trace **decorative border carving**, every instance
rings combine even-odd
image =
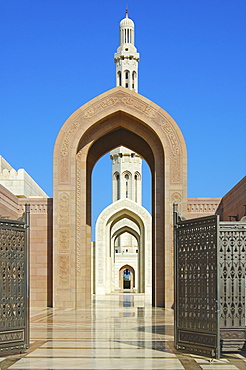
[[[218,203],[206,203],[204,202],[202,203],[201,204],[199,200],[196,204],[195,202],[189,203],[187,205],[187,211],[190,213],[210,213],[214,214],[216,211],[218,207]]]
[[[9,343],[13,344],[15,342],[19,342],[24,341],[25,338],[24,333],[24,329],[22,329],[18,330],[4,331],[0,332],[0,342],[1,346],[3,344]]]
[[[76,181],[77,187],[77,201],[76,199],[77,205],[77,230],[76,249],[76,262],[77,260],[76,266],[77,274],[80,275],[81,273],[81,209],[80,211],[81,205],[80,206],[81,198],[81,186],[80,165],[82,154],[82,149],[77,155],[76,159],[77,171],[77,183]]]
[[[152,120],[165,132],[170,148],[170,162],[171,166],[170,171],[170,180],[172,184],[178,184],[182,182],[182,171],[181,150],[179,140],[171,122],[164,116],[154,108],[136,97],[130,96],[122,92],[116,92],[110,97],[105,97],[99,102],[93,104],[83,112],[78,113],[76,120],[71,123],[67,131],[64,135],[61,141],[61,148],[60,152],[61,156],[59,160],[59,184],[68,184],[70,180],[70,170],[69,147],[72,140],[77,133],[78,129],[81,128],[81,121],[91,119],[97,114],[111,107],[121,104],[132,108],[144,114],[147,118]],[[98,131],[98,127],[90,129],[89,136],[90,137]],[[83,139],[86,140],[86,132]],[[141,130],[143,130],[143,126],[141,124]]]

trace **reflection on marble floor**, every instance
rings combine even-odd
[[[0,369],[16,369],[20,370],[29,369],[44,370],[100,369],[166,369],[179,370],[184,369],[195,370],[246,369],[246,358],[241,354],[231,355],[219,361],[215,361],[211,364],[207,358],[180,353],[174,350],[173,343],[173,311],[160,308],[153,308],[144,295],[123,294],[119,295],[111,295],[95,298],[91,308],[74,310],[70,309],[63,310],[57,309],[33,309],[31,315],[31,347],[25,354],[0,358]]]

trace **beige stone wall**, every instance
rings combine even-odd
[[[30,203],[30,304],[34,307],[43,307],[52,306],[53,268],[53,199],[47,198],[42,198],[38,199],[34,198],[18,198],[0,184],[0,217],[16,220],[16,219],[20,218],[25,210],[25,204]]]
[[[53,276],[52,272],[53,266],[53,252],[52,248],[53,238],[53,200],[49,198],[45,199],[21,198],[19,201],[19,211],[20,213],[24,212],[25,203],[30,203],[30,305],[36,307],[41,307],[52,306],[52,296]]]
[[[217,212],[220,216],[220,220],[222,221],[226,221],[230,220],[230,216],[234,216],[236,217],[231,217],[231,220],[234,221],[237,219],[239,222],[242,217],[246,215],[246,209],[244,205],[246,205],[246,175],[242,180],[235,185],[222,199],[218,208]]]
[[[220,203],[221,199],[222,198],[188,198],[187,208],[187,212],[183,215],[188,219],[189,219],[208,216],[215,214]]]

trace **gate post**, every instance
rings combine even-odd
[[[178,218],[178,205],[175,201],[173,204],[173,235],[174,255],[174,345],[177,350],[177,298],[176,300],[177,294],[177,246],[176,233]]]

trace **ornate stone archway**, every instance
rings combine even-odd
[[[129,199],[125,198],[114,202],[103,210],[97,219],[96,228],[95,266],[95,294],[108,294],[115,291],[115,270],[117,270],[117,265],[123,263],[121,259],[115,256],[113,239],[126,231],[135,236],[138,241],[139,251],[137,255],[138,263],[131,258],[131,264],[137,272],[138,279],[137,284],[138,288],[138,292],[145,293],[151,295],[151,234],[151,216],[147,210],[137,203]],[[123,260],[128,256],[125,253]]]
[[[125,146],[140,154],[149,164],[152,175],[152,200],[153,290],[153,305],[170,307],[173,303],[173,259],[172,236],[172,206],[173,198],[179,202],[181,212],[186,210],[187,198],[187,159],[185,142],[181,132],[174,120],[161,108],[149,100],[134,92],[121,87],[117,87],[95,98],[74,112],[64,124],[58,135],[54,151],[54,307],[80,307],[91,303],[91,174],[93,167],[98,159],[107,152],[121,145]]]

